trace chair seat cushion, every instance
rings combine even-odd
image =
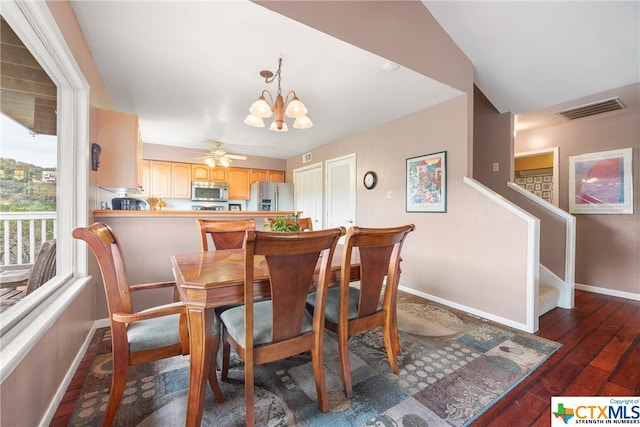
[[[132,323],[128,324],[127,333],[130,351],[134,352],[168,346],[175,344],[180,343],[179,334],[179,314],[174,314]]]
[[[271,342],[272,323],[272,300],[264,300],[254,303],[254,345],[269,343]],[[220,318],[226,328],[228,333],[233,339],[244,347],[246,346],[245,335],[245,324],[244,305],[230,308],[221,313]],[[305,312],[301,329],[301,333],[311,332],[312,328],[312,318],[310,314]]]
[[[340,287],[332,287],[328,289],[326,301],[325,314],[325,319],[337,325],[339,316],[340,291]],[[348,319],[356,319],[358,312],[358,304],[360,293],[360,288],[353,286],[349,286],[348,309]],[[310,292],[307,298],[307,304],[315,308],[316,292]],[[378,309],[382,309],[382,305],[378,304]]]

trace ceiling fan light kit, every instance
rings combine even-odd
[[[204,157],[203,157],[205,164],[212,168],[217,165],[225,167],[229,167],[233,160],[245,160],[248,158],[246,156],[226,153],[222,148],[223,144],[221,141],[214,141],[213,145],[210,149],[210,154]]]
[[[313,124],[307,115],[308,111],[306,107],[299,99],[294,91],[289,91],[283,98],[281,87],[281,72],[282,58],[279,58],[278,68],[275,74],[267,70],[262,70],[260,74],[268,85],[278,78],[277,91],[274,103],[274,98],[268,90],[263,90],[258,100],[253,103],[249,110],[250,113],[243,122],[246,124],[255,127],[265,127],[264,119],[276,115],[269,129],[276,132],[286,132],[288,129],[284,116],[295,119],[293,127],[297,129],[306,129],[311,128]]]

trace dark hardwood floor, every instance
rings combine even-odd
[[[640,301],[636,301],[581,291],[575,291],[575,308],[571,310],[557,308],[547,313],[540,318],[538,335],[562,343],[563,347],[549,358],[545,363],[478,419],[472,426],[549,426],[551,422],[551,396],[640,396]]]
[[[541,316],[538,335],[562,343],[563,347],[553,355],[539,368],[474,422],[471,426],[549,426],[551,422],[550,405],[552,396],[640,396],[640,301],[636,301],[581,291],[575,291],[575,308],[571,310],[557,308]],[[50,426],[67,426],[87,374],[95,357],[96,342],[92,342],[65,395]]]

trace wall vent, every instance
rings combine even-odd
[[[573,120],[598,114],[623,109],[627,107],[620,101],[619,97],[615,97],[613,98],[607,99],[563,110],[555,113],[556,114],[568,120]]]
[[[305,163],[310,162],[312,159],[312,154],[313,153],[309,152],[302,155],[302,162]]]

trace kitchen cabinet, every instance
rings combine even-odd
[[[171,197],[172,181],[171,177],[172,171],[172,162],[156,161],[150,161],[150,176],[149,195],[158,198],[166,198]]]
[[[224,182],[228,182],[227,175],[227,168],[221,166],[217,166],[212,168],[207,165],[197,164],[192,164],[192,181],[203,181]]]
[[[285,171],[275,170],[269,170],[268,177],[268,181],[273,182],[285,182]]]
[[[276,170],[256,169],[251,169],[251,176],[250,183],[254,183],[259,181],[274,182],[284,182],[284,176],[285,172]]]
[[[253,183],[261,181],[268,181],[267,177],[268,175],[268,171],[263,169],[251,169],[251,174],[250,183]]]
[[[249,200],[250,192],[250,169],[242,168],[229,167],[228,170],[229,195],[229,199],[238,200]]]
[[[192,168],[190,163],[182,163],[148,160],[143,160],[143,177],[147,182],[143,184],[144,191],[142,194],[147,197],[166,198],[190,198],[191,194],[191,184]]]
[[[189,163],[171,163],[171,179],[172,183],[171,190],[171,198],[190,198],[191,194],[191,187],[192,165]]]
[[[145,197],[143,198],[151,197],[150,190],[151,180],[150,182],[151,170],[151,161],[147,160],[142,160],[142,186],[140,190],[140,195],[137,195],[137,197]]]
[[[96,143],[101,147],[100,163],[97,173],[96,183],[98,187],[109,189],[124,188],[131,192],[138,191],[142,184],[142,142],[140,138],[138,116],[109,110],[97,109]]]

